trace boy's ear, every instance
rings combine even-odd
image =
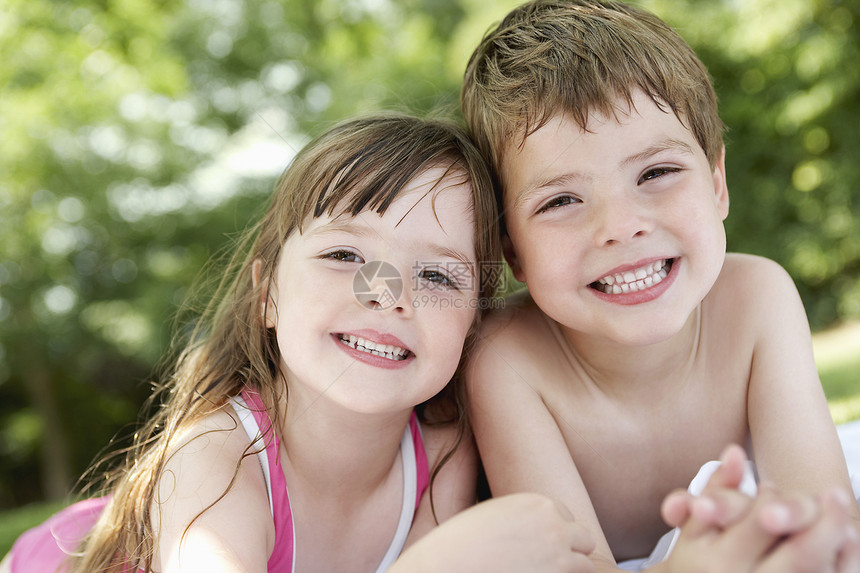
[[[525,283],[525,277],[518,259],[512,242],[509,235],[505,233],[502,238],[503,254],[516,280]]]
[[[723,221],[727,218],[729,210],[729,196],[727,187],[725,163],[725,145],[723,145],[713,171],[713,180],[716,204],[719,212]]]
[[[258,258],[252,264],[252,283],[253,287],[260,286],[259,315],[262,322],[265,328],[275,328],[277,324],[275,306],[271,300],[269,295],[270,279],[266,278],[261,280],[263,261]]]

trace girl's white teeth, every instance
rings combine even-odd
[[[606,276],[591,285],[605,294],[619,294],[639,291],[657,284],[667,277],[671,264],[671,259],[662,259],[633,270]]]
[[[409,351],[396,346],[379,344],[372,341],[351,335],[340,334],[338,337],[343,343],[357,350],[379,356],[398,361],[406,358]]]

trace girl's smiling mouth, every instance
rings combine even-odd
[[[668,275],[675,260],[674,257],[651,262],[634,269],[608,275],[590,284],[589,286],[605,294],[614,295],[636,292],[647,289],[662,282]]]
[[[388,344],[382,344],[357,336],[351,334],[339,333],[336,336],[341,343],[359,352],[363,352],[371,355],[395,361],[402,361],[412,356],[412,352],[405,348]]]

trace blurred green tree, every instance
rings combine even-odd
[[[230,234],[243,227],[262,206],[278,174],[307,139],[343,117],[383,107],[424,111],[445,105],[455,108],[459,75],[468,54],[453,55],[448,47],[467,24],[490,21],[488,14],[506,9],[454,1],[226,0],[155,3],[144,0],[3,0],[0,4],[0,133],[0,363],[0,509],[40,498],[60,498],[119,428],[130,423],[148,391],[148,376],[168,342],[170,319],[206,259],[229,246]],[[467,21],[466,9],[482,18]]]
[[[145,0],[0,0],[0,300],[0,508],[62,495],[118,429],[130,423],[148,391],[148,376],[168,342],[170,318],[206,259],[230,246],[230,236],[260,211],[277,176],[307,139],[347,116],[387,107],[422,112],[442,107],[455,112],[462,70],[479,37],[517,1],[449,0],[190,0],[180,3],[156,3]],[[713,74],[729,132],[728,157],[732,212],[727,223],[731,249],[768,255],[786,266],[797,281],[815,326],[860,315],[860,225],[856,128],[860,104],[859,3],[836,0],[642,0],[642,4],[667,19],[697,50]]]

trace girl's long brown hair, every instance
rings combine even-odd
[[[413,177],[430,167],[446,167],[446,173],[470,182],[473,196],[474,233],[482,301],[490,298],[495,292],[500,249],[495,202],[489,173],[478,152],[459,127],[443,119],[421,119],[399,114],[385,114],[343,122],[310,143],[299,153],[278,182],[265,215],[237,241],[214,292],[197,319],[178,331],[169,358],[146,406],[151,415],[135,435],[133,446],[117,453],[125,460],[115,469],[99,472],[107,463],[98,464],[89,474],[99,492],[112,495],[111,501],[71,562],[72,572],[120,572],[138,568],[150,572],[157,542],[151,513],[157,508],[156,490],[159,478],[180,436],[202,418],[222,408],[246,387],[258,392],[276,428],[281,426],[287,390],[278,373],[280,359],[274,334],[263,325],[260,309],[264,280],[252,281],[253,263],[258,260],[262,277],[273,279],[282,244],[309,219],[323,215],[355,215],[366,210],[382,214]],[[438,397],[418,407],[419,415],[433,423],[456,423],[459,429],[458,445],[468,434],[464,394],[458,373]],[[480,318],[479,311],[466,343],[465,357],[475,338]],[[236,462],[236,472],[243,458],[254,453],[250,446]]]

